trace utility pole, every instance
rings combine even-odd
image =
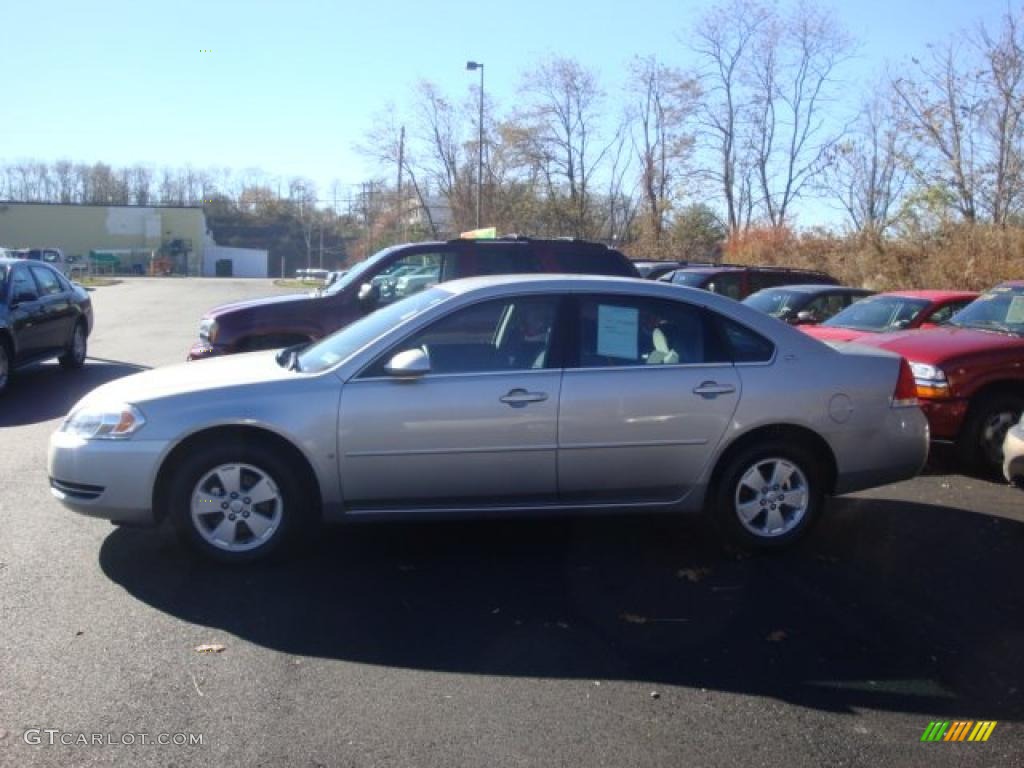
[[[476,197],[476,229],[481,228],[481,200],[483,165],[484,104],[484,64],[476,61],[468,61],[465,68],[470,71],[479,70],[480,74],[479,99],[478,152],[477,184]]]
[[[324,252],[323,249],[324,248],[323,241],[323,221],[321,218],[320,225],[319,260],[319,268],[322,269],[324,264],[323,259]]]
[[[403,193],[402,189],[404,156],[405,128],[403,124],[400,131],[400,138],[398,160],[397,187],[396,195],[397,209],[397,215],[399,216],[401,236],[402,241],[405,242],[405,220],[403,210]]]

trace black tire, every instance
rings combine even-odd
[[[995,393],[981,397],[971,404],[957,442],[957,454],[963,468],[989,474],[1001,474],[1003,461],[1002,443],[1008,429],[1019,421],[1024,407],[1024,396],[1007,393]]]
[[[286,550],[310,520],[311,500],[303,487],[295,467],[284,457],[261,443],[231,441],[202,447],[188,454],[174,469],[168,486],[170,490],[168,513],[181,539],[191,548],[206,558],[225,563],[246,563],[265,559]],[[228,521],[229,527],[233,521],[235,540],[252,548],[237,550],[219,547],[200,531],[192,510],[192,497],[200,482],[218,468],[228,465],[245,465],[265,475],[279,495],[280,503],[262,510],[262,517],[269,519],[278,514],[276,527],[261,544],[247,541],[248,523],[241,515],[256,521],[257,503],[237,511],[239,517]],[[233,507],[218,519],[216,510],[199,515],[210,536],[219,523],[224,522]],[[234,501],[221,495],[213,503],[220,505]],[[253,474],[243,469],[240,474],[243,480],[241,494],[245,491],[244,478]]]
[[[5,338],[0,337],[0,395],[4,392],[8,385],[13,369],[13,357],[9,346]]]
[[[87,336],[85,324],[80,321],[76,323],[67,351],[57,359],[62,368],[66,370],[73,370],[80,369],[84,365],[87,354]]]
[[[776,551],[788,547],[805,535],[820,515],[825,498],[825,473],[811,451],[799,444],[777,441],[765,441],[744,448],[728,459],[713,490],[712,500],[715,519],[730,544],[746,551]],[[798,470],[776,488],[762,472],[770,471],[772,461],[781,462],[780,467],[792,466]],[[755,470],[765,484],[752,495],[750,486],[742,480]],[[746,526],[741,518],[739,508],[741,502],[758,511]],[[792,504],[801,491],[807,501],[800,513]],[[781,525],[772,533],[769,526],[772,520],[781,521]],[[759,534],[752,529],[764,529]],[[762,493],[765,487],[769,489],[767,494]],[[789,500],[784,499],[789,492]]]

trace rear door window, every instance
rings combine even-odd
[[[32,266],[31,270],[35,279],[39,286],[40,290],[40,296],[47,296],[60,294],[63,290],[55,274],[47,268]]]
[[[727,345],[730,358],[736,363],[762,363],[769,362],[774,354],[774,346],[772,342],[749,328],[724,317],[718,316],[718,325]]]
[[[698,306],[676,301],[626,296],[581,297],[578,307],[578,332],[576,362],[580,368],[593,368],[629,366],[698,364],[721,361],[723,356],[705,319],[705,312]]]

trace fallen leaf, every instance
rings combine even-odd
[[[685,568],[687,569],[682,569],[677,572],[677,578],[681,579],[685,579],[692,583],[698,583],[711,573],[710,568]]]
[[[82,630],[77,630],[75,634],[76,637],[84,635],[84,631]]]
[[[767,641],[777,643],[782,641],[788,638],[788,634],[783,630],[777,630],[770,633],[767,637]]]
[[[619,615],[619,619],[625,623],[636,624],[646,624],[650,620],[646,617],[629,613],[623,613]]]
[[[225,646],[221,644],[201,644],[203,645],[196,646],[194,650],[199,653],[220,653],[225,650]]]

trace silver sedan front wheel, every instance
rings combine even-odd
[[[284,499],[272,477],[264,469],[248,464],[223,464],[209,471],[196,483],[191,496],[191,519],[196,532],[209,544],[218,549],[234,553],[248,552],[264,545],[275,535],[283,519]]]
[[[201,554],[212,559],[230,563],[251,562],[270,556],[308,529],[315,519],[310,486],[302,481],[301,466],[280,447],[252,438],[219,437],[211,434],[208,444],[194,446],[171,468],[166,483],[169,493],[166,508],[182,539]]]

